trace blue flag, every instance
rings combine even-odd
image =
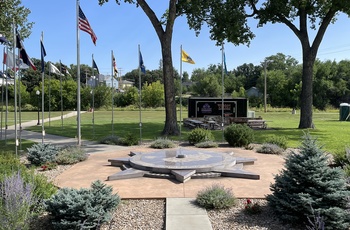
[[[94,58],[93,61],[92,68],[96,69],[98,74],[99,74],[99,70],[95,61],[94,62]]]
[[[44,47],[42,39],[41,40],[40,42],[41,46],[41,73],[45,72],[44,71],[44,65],[45,67],[44,59],[45,55],[46,57],[46,52]]]
[[[141,72],[145,74],[146,72],[146,71],[143,60],[142,55],[140,50],[139,53],[139,58],[140,64],[139,62],[139,67],[141,70]]]

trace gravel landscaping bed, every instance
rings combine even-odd
[[[101,226],[101,230],[165,230],[165,207],[166,203],[165,199],[128,199],[122,201],[113,214],[111,221]],[[265,199],[250,199],[254,203],[258,203],[261,208],[261,213],[257,214],[247,214],[244,210],[246,199],[238,199],[236,206],[228,209],[220,210],[208,210],[208,216],[211,222],[213,230],[245,230],[249,229],[256,230],[292,230],[294,229],[290,226],[280,223],[267,205]],[[65,166],[60,165],[56,169],[44,171],[38,168],[37,172],[46,175],[50,181],[70,167],[69,165]],[[44,215],[32,224],[31,229],[51,229],[49,216]]]
[[[161,230],[165,229],[165,219],[166,215],[165,210],[166,203],[165,199],[126,199],[121,202],[113,214],[112,219],[109,223],[104,224],[100,229],[104,230]],[[290,226],[280,223],[272,211],[267,205],[265,199],[250,199],[254,203],[258,203],[261,208],[261,213],[257,214],[248,214],[244,211],[246,199],[238,199],[236,205],[232,208],[221,210],[208,210],[208,216],[212,225],[213,230],[245,230],[249,229],[256,230],[291,230],[295,229]],[[39,168],[37,172],[46,176],[50,182],[56,177],[72,166],[70,165],[59,165],[58,167],[52,170],[43,171]],[[48,215],[44,215],[32,224],[31,229],[44,229],[51,230],[50,222],[50,218]]]

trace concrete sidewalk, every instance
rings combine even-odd
[[[212,226],[206,211],[204,208],[202,208],[195,204],[195,198],[166,198],[166,230],[212,230]]]

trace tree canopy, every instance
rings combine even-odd
[[[31,29],[34,23],[32,22],[28,22],[27,16],[32,12],[27,8],[21,5],[21,0],[7,0],[5,1],[0,1],[0,33],[5,35],[5,36],[9,41],[13,41],[13,28],[12,26],[14,22],[17,28],[18,26],[19,28],[19,34],[20,32],[22,38],[28,38],[31,33]]]
[[[226,40],[234,44],[245,43],[249,44],[249,40],[253,38],[254,35],[247,24],[247,20],[252,17],[257,19],[257,25],[261,27],[268,23],[281,23],[287,26],[294,33],[301,43],[302,49],[303,66],[301,98],[301,110],[299,128],[313,128],[314,126],[312,119],[313,93],[313,68],[317,55],[318,50],[327,28],[330,24],[335,22],[337,14],[341,12],[350,15],[350,1],[336,0],[323,1],[319,0],[310,1],[284,0],[270,0],[266,1],[252,0],[192,0],[187,3],[185,10],[189,13],[187,16],[190,22],[190,27],[199,32],[203,24],[207,23],[210,28],[211,38],[221,44]],[[316,34],[312,41],[310,35],[310,30],[315,30]]]

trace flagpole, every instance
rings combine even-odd
[[[3,133],[3,115],[4,99],[4,76],[6,76],[5,73],[5,62],[3,62],[2,73],[3,71],[2,80],[2,91],[1,89],[2,94],[1,97],[2,95],[1,104],[1,139],[2,141]],[[5,53],[5,45],[3,48],[3,53]]]
[[[21,152],[21,146],[22,148],[21,141],[21,133],[22,129],[21,118],[21,83],[20,85],[21,81],[21,74],[18,72],[18,103],[19,105],[18,104],[19,114],[19,148]],[[19,72],[20,70],[20,68],[18,68],[18,70]]]
[[[222,138],[224,141],[224,44],[222,44]]]
[[[44,97],[45,99],[44,94],[44,88],[45,90],[44,83],[44,70],[42,70],[42,95],[41,93],[42,98],[42,102],[41,106],[42,112],[42,123],[41,121],[42,129],[42,143],[44,143],[45,130],[44,127]],[[42,31],[41,36],[41,38],[43,44],[43,39],[44,35]]]
[[[92,81],[92,109],[91,107],[92,111],[92,116],[93,132],[93,139],[95,138],[95,134],[94,119],[94,85],[96,76],[95,78],[94,73],[94,66],[93,64],[94,58],[92,53],[92,67],[93,65],[92,72],[92,76],[94,76],[94,80],[93,78],[94,81]]]
[[[112,75],[111,73],[112,79],[111,78],[112,87],[112,122],[111,120],[112,124],[112,136],[114,136],[114,75],[113,60],[113,49],[111,52],[111,56],[112,62],[110,63],[112,63],[111,67],[111,71]]]
[[[141,103],[142,102],[141,95],[142,97],[141,88],[141,56],[140,45],[138,45],[138,49],[139,63],[139,119],[140,135],[140,146],[142,143],[142,120]]]
[[[80,94],[80,44],[79,29],[78,20],[79,22],[78,16],[79,18],[79,0],[77,0],[76,5],[76,21],[77,25],[76,26],[77,44],[77,139],[78,137],[77,145],[80,146],[81,146],[81,128],[80,111],[81,107]]]
[[[61,129],[63,129],[63,104],[62,89],[62,70],[61,66],[62,68],[61,59],[60,61],[60,74],[61,72],[60,77],[60,98],[61,102],[60,100],[61,108]]]
[[[8,74],[7,76],[8,72],[8,66],[6,62],[6,82],[5,99],[5,108],[6,106],[5,113],[5,147],[7,144],[7,137],[8,121]],[[8,46],[6,46],[6,55],[8,55]]]
[[[180,126],[179,128],[180,130],[180,141],[181,139],[181,134],[182,130],[181,132],[182,124],[182,44],[180,47],[180,124],[179,122]]]
[[[15,153],[17,157],[18,155],[18,148],[17,150],[18,145],[17,120],[17,93],[16,72],[17,74],[16,67],[16,57],[15,53],[16,45],[16,29],[15,22],[13,19],[13,40],[14,38],[13,45],[13,56],[14,64],[13,62],[14,70],[14,108],[14,115],[15,133]],[[18,51],[19,53],[19,50]]]
[[[51,97],[51,73],[49,70],[49,77],[48,81],[49,80],[48,88],[49,94],[48,99],[49,99],[48,101],[49,105],[48,103],[49,115],[49,127],[51,127],[51,101],[50,103]]]

